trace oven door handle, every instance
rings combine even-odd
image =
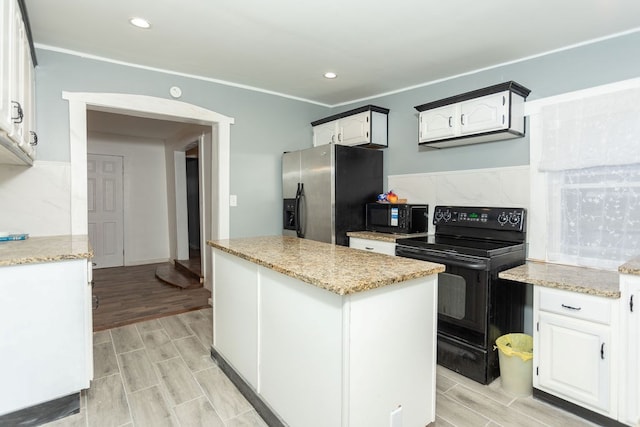
[[[448,266],[466,268],[466,269],[483,271],[488,269],[488,263],[475,261],[457,259],[454,255],[450,256],[444,255],[435,255],[431,253],[428,254],[423,250],[397,246],[396,251],[396,255],[431,262],[444,264]]]

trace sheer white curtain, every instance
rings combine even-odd
[[[629,89],[542,107],[539,115],[541,135],[541,154],[537,172],[546,174],[547,190],[547,261],[609,269],[616,269],[619,265],[640,254],[640,89]]]

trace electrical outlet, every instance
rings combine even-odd
[[[234,207],[237,206],[237,195],[230,195],[230,206]]]
[[[402,427],[402,406],[400,405],[390,413],[390,427]]]

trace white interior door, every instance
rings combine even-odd
[[[88,236],[94,252],[94,268],[124,266],[123,197],[123,158],[119,156],[87,154],[87,170],[88,228]]]

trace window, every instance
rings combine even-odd
[[[544,255],[545,261],[617,270],[619,265],[640,254],[640,87],[599,94],[543,106],[534,117],[537,136],[532,138],[532,185],[539,184],[537,189],[532,188],[532,194],[540,193],[545,200],[537,205],[546,207],[542,216],[547,220],[539,222],[538,231],[543,231],[546,237]]]

